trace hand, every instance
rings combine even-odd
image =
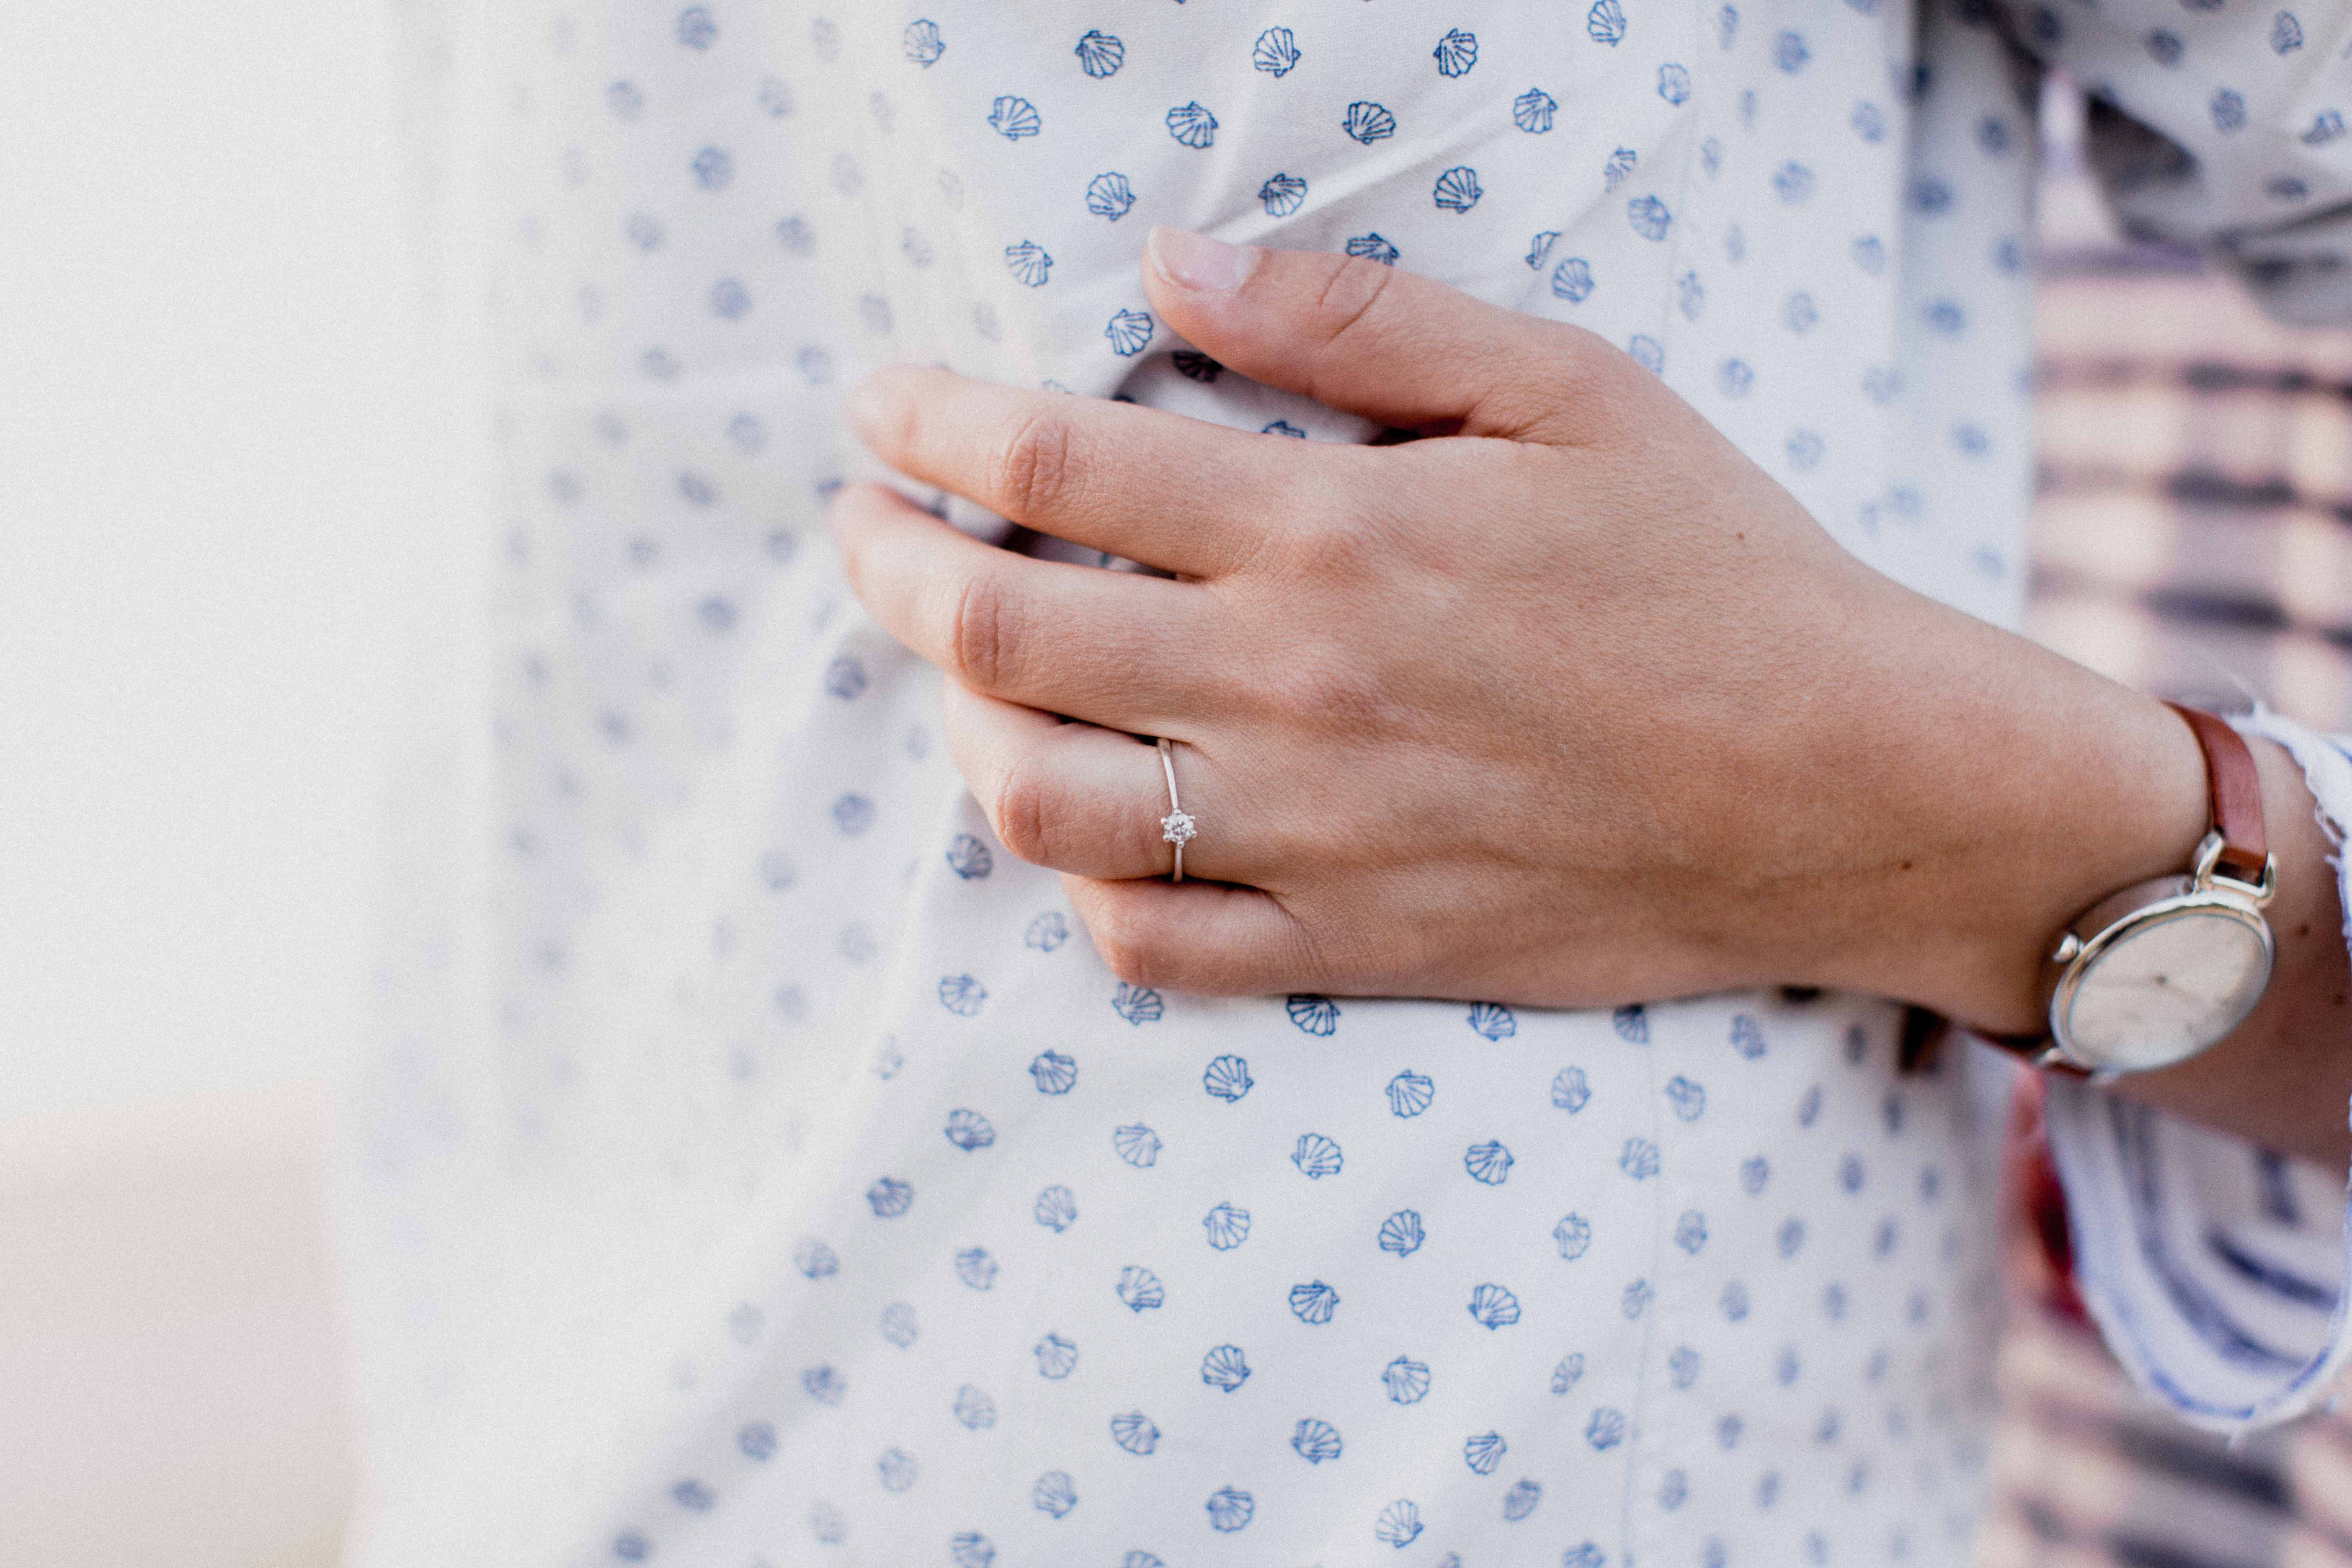
[[[975,542],[878,486],[844,490],[832,520],[853,584],[877,619],[948,674],[946,731],[959,766],[1008,850],[1066,873],[1069,894],[1111,967],[1130,981],[1205,992],[1327,991],[1601,1005],[1767,983],[1839,986],[1916,1000],[1996,1031],[2032,1028],[2040,952],[2069,917],[2113,889],[2183,866],[2202,828],[2202,767],[2186,730],[2157,703],[1893,583],[1842,550],[1791,497],[1647,371],[1590,332],[1494,308],[1411,273],[1318,253],[1236,249],[1164,229],[1152,235],[1144,280],[1163,321],[1235,372],[1427,439],[1367,447],[1246,434],[1134,405],[1007,388],[930,370],[887,370],[864,385],[854,417],[885,462],[1035,530],[1163,569],[1173,579],[1036,561]],[[1172,737],[1182,802],[1200,826],[1173,885],[1160,762],[1140,736]]]

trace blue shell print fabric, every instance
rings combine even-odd
[[[1531,314],[1583,324],[1665,379],[1877,568],[1995,621],[2015,618],[2027,475],[2025,205],[2033,129],[2010,45],[1979,7],[1722,0],[914,0],[908,5],[722,0],[709,5],[501,7],[487,67],[502,471],[488,621],[435,645],[446,684],[417,731],[384,1015],[351,1159],[357,1329],[373,1464],[354,1563],[1171,1568],[1321,1563],[1487,1568],[1963,1562],[1984,1458],[1994,1083],[1956,1050],[1933,1077],[1895,1072],[1895,1010],[1857,997],[1754,994],[1586,1013],[1305,995],[1226,1003],[1119,984],[1098,962],[1054,879],[996,845],[940,745],[935,675],[878,632],[849,596],[819,522],[828,495],[872,468],[843,426],[841,399],[866,369],[900,360],[1151,405],[1281,439],[1360,440],[1359,424],[1240,379],[1156,321],[1135,266],[1153,223],[1410,268]],[[2341,201],[2340,10],[2295,12],[2297,33],[2148,2],[2053,19],[2102,43],[2108,83],[2196,154],[2284,215]],[[923,494],[991,538],[999,521]]]

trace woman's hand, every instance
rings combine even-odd
[[[1162,412],[904,369],[877,374],[857,396],[858,427],[884,461],[1033,529],[1167,570],[1173,579],[1036,561],[977,543],[878,486],[845,490],[833,519],[853,584],[880,622],[948,674],[947,736],[971,790],[1012,853],[1057,868],[1108,963],[1128,980],[1204,992],[1328,991],[1601,1005],[1764,983],[1847,987],[1912,999],[1996,1032],[2033,1028],[2041,953],[2069,917],[2119,886],[2183,868],[2204,826],[2201,763],[2187,730],[2158,704],[1877,575],[1836,544],[1786,492],[1646,370],[1587,331],[1501,310],[1382,265],[1316,253],[1238,250],[1165,229],[1154,233],[1144,277],[1163,321],[1237,373],[1430,439],[1364,447],[1240,433]],[[1173,885],[1160,761],[1139,736],[1171,737],[1183,805],[1200,825]]]

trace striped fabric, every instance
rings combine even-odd
[[[2232,279],[2205,269],[2193,250],[2123,240],[2069,151],[2066,132],[2081,114],[2056,91],[2044,105],[2053,141],[2043,187],[2038,430],[2041,467],[2032,627],[2040,640],[2126,683],[2169,695],[2219,700],[2251,691],[2296,720],[2329,731],[2352,728],[2352,331],[2293,329],[2272,322]]]
[[[2041,468],[2031,628],[2048,645],[2143,690],[2237,708],[2254,694],[2288,715],[2332,731],[2352,729],[2352,332],[2282,328],[2264,316],[2237,284],[2181,247],[2127,241],[2115,227],[2074,153],[2083,115],[2071,89],[2058,82],[2046,94],[2038,412]],[[2133,1391],[2046,1257],[2042,1234],[2063,1235],[2048,1192],[2029,1193],[2014,1212],[2010,1323],[2000,1369],[2004,1412],[1991,1462],[1994,1489],[1977,1553],[1984,1568],[2352,1568],[2352,1420],[2326,1414],[2234,1446],[2189,1428]]]

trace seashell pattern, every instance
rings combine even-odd
[[[1488,1185],[1500,1185],[1507,1180],[1514,1160],[1507,1148],[1497,1141],[1489,1141],[1471,1146],[1465,1152],[1464,1159],[1465,1169],[1475,1180]]]
[[[1213,358],[1195,350],[1183,349],[1172,352],[1171,360],[1174,368],[1189,380],[1203,384],[1214,384],[1225,368]]]
[[[1087,186],[1086,204],[1089,212],[1115,222],[1128,213],[1136,200],[1126,175],[1117,172],[1106,172],[1094,177]]]
[[[1311,1325],[1321,1325],[1330,1321],[1339,1301],[1339,1294],[1328,1284],[1317,1280],[1292,1287],[1287,1297],[1292,1314],[1300,1321]]]
[[[1319,994],[1299,994],[1287,996],[1286,1009],[1291,1022],[1303,1032],[1319,1037],[1330,1037],[1336,1030],[1341,1009],[1330,998]]]
[[[1249,1212],[1228,1203],[1220,1203],[1204,1216],[1202,1222],[1208,1244],[1216,1250],[1228,1251],[1239,1247],[1248,1238],[1251,1222]]]
[[[969,973],[942,977],[938,985],[938,994],[942,1006],[950,1013],[962,1017],[976,1016],[985,1004],[987,994],[985,986]]]
[[[1112,1142],[1115,1151],[1122,1161],[1139,1169],[1148,1168],[1156,1163],[1162,1146],[1158,1134],[1147,1125],[1137,1123],[1120,1126],[1114,1131]]]
[[[1285,76],[1297,66],[1301,57],[1293,31],[1287,27],[1276,26],[1268,28],[1259,35],[1253,47],[1252,58],[1254,68],[1278,78]]]
[[[1149,1456],[1154,1451],[1160,1438],[1160,1429],[1142,1413],[1139,1411],[1116,1415],[1111,1419],[1110,1429],[1113,1441],[1125,1451],[1139,1456]]]
[[[1041,1375],[1049,1380],[1059,1380],[1066,1377],[1075,1369],[1077,1359],[1077,1351],[1073,1343],[1057,1333],[1049,1333],[1033,1348]]]
[[[1474,1320],[1490,1331],[1516,1323],[1520,1317],[1520,1305],[1513,1292],[1499,1284],[1485,1283],[1476,1287],[1472,1293],[1467,1309]]]
[[[959,834],[954,837],[946,854],[947,864],[963,880],[974,880],[986,878],[992,869],[992,856],[987,846],[973,835]]]
[[[1400,1500],[1390,1504],[1381,1511],[1374,1528],[1375,1538],[1385,1544],[1401,1549],[1412,1543],[1422,1532],[1423,1528],[1416,1505],[1407,1500]]]
[[[1637,235],[1653,241],[1664,241],[1671,226],[1672,216],[1665,204],[1653,194],[1630,199],[1626,209],[1629,223]]]
[[[1206,1353],[1202,1363],[1201,1377],[1204,1384],[1228,1393],[1237,1390],[1248,1379],[1251,1371],[1242,1350],[1236,1346],[1227,1344],[1215,1347]]]
[[[1473,1032],[1490,1041],[1498,1041],[1516,1037],[1518,1023],[1512,1009],[1501,1003],[1475,1003],[1469,1010],[1466,1021]],[[1547,245],[1555,236],[1538,237]]]
[[[877,1326],[882,1336],[887,1342],[902,1350],[911,1346],[919,1336],[919,1321],[913,1308],[904,1303],[893,1303],[884,1309],[879,1317]]]
[[[1508,1448],[1506,1441],[1498,1433],[1488,1432],[1468,1437],[1464,1446],[1464,1460],[1474,1474],[1482,1476],[1492,1475]]]
[[[1572,1352],[1563,1358],[1556,1366],[1550,1379],[1550,1391],[1555,1395],[1565,1395],[1580,1381],[1585,1366],[1585,1360],[1581,1352]]]
[[[1768,1047],[1766,1038],[1759,1024],[1752,1016],[1743,1013],[1735,1016],[1731,1024],[1730,1042],[1735,1051],[1743,1058],[1753,1060],[1765,1056]]]
[[[1277,173],[1264,182],[1257,195],[1267,216],[1275,217],[1289,216],[1305,204],[1308,186],[1305,180],[1286,173]]]
[[[902,1180],[886,1176],[877,1181],[866,1192],[866,1201],[877,1217],[889,1218],[904,1214],[912,1203],[913,1192],[911,1185]]]
[[[1213,114],[1195,100],[1166,111],[1165,121],[1169,134],[1181,144],[1196,149],[1206,149],[1213,144],[1218,123]]]
[[[1513,101],[1513,120],[1519,130],[1529,134],[1545,134],[1552,129],[1558,108],[1557,100],[1539,89],[1531,88]]]
[[[1155,990],[1135,986],[1122,983],[1114,994],[1111,1005],[1115,1012],[1131,1025],[1138,1026],[1157,1020],[1162,1016],[1163,1003],[1160,994]]]
[[[1039,1194],[1033,1206],[1033,1215],[1037,1224],[1058,1234],[1074,1223],[1078,1213],[1075,1196],[1070,1188],[1057,1184],[1045,1188]]]
[[[1038,135],[1043,128],[1040,117],[1034,106],[1026,100],[1016,96],[999,96],[993,100],[988,121],[990,127],[1006,139],[1015,141]]]
[[[1407,1405],[1417,1403],[1426,1394],[1430,1386],[1430,1370],[1425,1364],[1400,1355],[1383,1369],[1382,1379],[1389,1398],[1394,1403]]]
[[[948,1141],[959,1148],[969,1152],[989,1147],[995,1142],[995,1131],[986,1117],[975,1111],[960,1109],[950,1112],[944,1130]]]
[[[1252,1494],[1229,1486],[1220,1489],[1210,1497],[1205,1505],[1211,1525],[1219,1531],[1230,1533],[1245,1528],[1254,1515],[1255,1502]]]
[[[1206,1094],[1229,1103],[1238,1101],[1247,1094],[1254,1083],[1244,1058],[1234,1055],[1223,1055],[1213,1059],[1203,1075],[1202,1085]]]
[[[950,1538],[950,1559],[951,1568],[992,1568],[996,1556],[995,1548],[987,1537],[978,1532],[963,1531]]]
[[[1384,265],[1394,266],[1401,257],[1398,247],[1376,232],[1349,238],[1345,244],[1345,254],[1357,258],[1372,260]]]
[[[1593,292],[1594,281],[1590,263],[1583,258],[1571,257],[1563,258],[1554,268],[1549,280],[1549,290],[1554,297],[1571,303],[1580,303]]]
[[[1663,1091],[1675,1116],[1683,1122],[1696,1121],[1703,1116],[1706,1106],[1706,1094],[1703,1087],[1681,1074],[1677,1074],[1667,1082]]]
[[[1433,51],[1440,75],[1450,79],[1462,77],[1474,68],[1477,59],[1477,41],[1475,35],[1459,28],[1448,30]]]
[[[1620,0],[1596,0],[1587,12],[1586,26],[1588,36],[1597,42],[1612,46],[1621,42],[1625,35],[1626,20]]]
[[[1582,1110],[1591,1100],[1591,1095],[1582,1068],[1571,1066],[1561,1069],[1553,1079],[1550,1097],[1552,1105],[1557,1109],[1574,1114]]]
[[[1307,1418],[1297,1423],[1289,1445],[1301,1458],[1315,1465],[1339,1458],[1343,1450],[1342,1439],[1335,1427],[1319,1419]]]
[[[1031,288],[1042,287],[1048,279],[1053,258],[1044,247],[1028,239],[1005,247],[1004,258],[1007,269],[1017,282]]]
[[[908,24],[902,34],[902,50],[908,59],[918,66],[928,68],[937,63],[945,51],[939,26],[935,22],[926,19],[919,19]]]
[[[1339,1173],[1343,1165],[1343,1154],[1339,1145],[1320,1134],[1309,1133],[1299,1136],[1290,1160],[1301,1173],[1313,1180]]]
[[[1433,1080],[1409,1068],[1397,1074],[1387,1085],[1386,1095],[1391,1113],[1401,1119],[1409,1119],[1423,1114],[1433,1101],[1434,1090]]]
[[[1066,1471],[1048,1471],[1038,1478],[1032,1489],[1031,1499],[1034,1507],[1055,1519],[1063,1518],[1075,1509],[1078,1500],[1073,1480]]]
[[[1638,153],[1633,148],[1619,147],[1612,151],[1603,166],[1604,191],[1613,194],[1633,172],[1638,163]]]
[[[1542,1489],[1540,1483],[1530,1478],[1523,1478],[1507,1489],[1502,1502],[1502,1514],[1507,1522],[1518,1522],[1532,1514],[1540,1502]]]
[[[1409,1256],[1419,1249],[1424,1239],[1422,1217],[1416,1211],[1406,1209],[1391,1214],[1381,1225],[1379,1234],[1379,1244],[1381,1249],[1401,1258]]]
[[[806,1238],[799,1244],[793,1255],[794,1267],[803,1275],[813,1280],[833,1276],[840,1270],[838,1258],[832,1247],[815,1238]]]
[[[1573,1261],[1582,1257],[1590,1247],[1591,1239],[1591,1225],[1580,1215],[1570,1213],[1559,1221],[1552,1231],[1552,1235],[1563,1260]]]
[[[1646,1009],[1639,1004],[1617,1008],[1612,1014],[1612,1024],[1616,1034],[1629,1044],[1646,1045],[1650,1043],[1650,1033]]]
[[[1132,1310],[1139,1312],[1162,1306],[1165,1299],[1164,1289],[1158,1276],[1150,1269],[1130,1265],[1123,1269],[1116,1289],[1118,1299]]]
[[[1074,1058],[1048,1049],[1031,1060],[1028,1070],[1039,1093],[1053,1096],[1066,1095],[1076,1082],[1077,1067]]]
[[[1382,105],[1370,100],[1360,100],[1349,103],[1342,121],[1342,128],[1348,135],[1367,146],[1395,134],[1398,125],[1392,113]]]
[[[1115,75],[1125,61],[1125,46],[1118,37],[1092,28],[1081,36],[1074,51],[1087,76],[1100,79]]]
[[[1440,175],[1433,188],[1433,199],[1439,207],[1459,214],[1468,212],[1480,199],[1482,192],[1475,170],[1465,164],[1447,169]]]
[[[985,1249],[975,1247],[960,1250],[954,1257],[955,1272],[966,1286],[975,1290],[983,1291],[992,1289],[999,1271],[998,1263]]]
[[[976,1386],[966,1384],[958,1389],[951,1411],[960,1424],[971,1430],[980,1430],[993,1426],[997,1420],[997,1408],[992,1399]]]
[[[1153,333],[1153,320],[1149,313],[1121,308],[1114,313],[1105,327],[1103,335],[1109,342],[1114,353],[1122,357],[1131,357],[1140,353],[1149,342]]]
[[[1263,427],[1261,434],[1280,436],[1291,438],[1304,439],[1307,434],[1305,430],[1284,420],[1276,420]]]

